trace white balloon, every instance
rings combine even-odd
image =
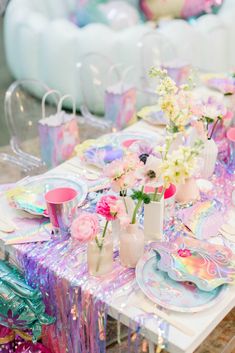
[[[121,29],[133,26],[139,22],[139,14],[137,10],[132,6],[124,1],[111,1],[108,3],[99,5],[99,9],[103,14],[106,17],[107,21],[112,29],[117,30],[121,30]]]

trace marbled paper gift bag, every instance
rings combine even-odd
[[[75,147],[79,142],[79,132],[76,115],[75,103],[70,95],[66,95],[60,99],[58,106],[57,113],[48,117],[45,117],[45,101],[43,98],[42,118],[39,122],[39,135],[41,152],[41,156],[43,160],[49,168],[55,167],[68,159],[72,156]],[[62,105],[64,100],[70,98],[73,102],[73,111],[71,115],[62,110]]]
[[[126,127],[136,120],[136,88],[126,84],[127,83],[119,82],[118,84],[111,86],[106,89],[105,96],[105,118],[112,122],[113,127],[120,130]]]

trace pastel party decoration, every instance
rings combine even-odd
[[[210,291],[224,284],[231,284],[235,283],[235,258],[232,251],[228,248],[220,245],[205,243],[199,240],[191,238],[179,238],[174,242],[155,242],[151,243],[151,248],[154,249],[157,254],[157,265],[160,270],[166,272],[174,281],[189,281],[195,283],[199,289],[206,291]]]
[[[193,0],[195,1],[189,0],[167,0],[163,1],[159,0],[140,0],[140,6],[148,20],[155,20],[161,17],[167,16],[174,17],[179,17],[186,18],[199,15],[206,12],[212,12],[214,7],[218,7],[222,4],[223,0]]]
[[[75,104],[73,101],[73,114],[69,114],[61,110],[62,108],[63,101],[68,98],[71,98],[71,96],[67,95],[62,97],[58,105],[58,109],[57,114],[45,118],[45,99],[42,100],[43,110],[42,119],[38,123],[39,138],[40,140],[41,156],[43,160],[49,168],[54,167],[68,159],[72,156],[75,147],[79,142],[79,133],[77,121],[75,114],[76,112],[75,108]]]
[[[39,343],[26,342],[27,343],[22,343],[17,349],[15,352],[16,353],[53,353],[50,350],[43,345]]]
[[[48,325],[54,322],[53,318],[45,314],[45,308],[40,291],[32,288],[28,285],[26,283],[24,278],[15,267],[10,266],[7,262],[0,261],[0,305],[1,309],[0,318],[0,324],[11,329],[19,329],[21,330],[27,328],[32,329],[33,339],[36,340],[41,336],[42,325]]]
[[[42,159],[46,163],[48,167],[54,167],[63,162],[72,156],[74,148],[79,142],[79,138],[77,122],[76,118],[63,112],[58,114],[39,121],[39,133]]]
[[[130,87],[123,83],[118,83],[117,85],[107,88],[105,94],[105,117],[108,121],[112,121],[113,127],[119,130],[126,127],[135,121],[136,117],[136,90],[134,87]]]

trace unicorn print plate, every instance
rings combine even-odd
[[[177,282],[171,279],[166,272],[159,270],[156,259],[156,255],[154,251],[146,252],[138,263],[136,269],[136,279],[141,289],[147,297],[155,303],[167,309],[179,312],[198,312],[206,309],[214,305],[221,300],[221,298],[225,291],[227,286],[223,285],[209,292],[202,291],[194,284],[190,282]]]
[[[211,291],[223,284],[231,284],[235,282],[235,262],[233,253],[229,248],[219,245],[211,244],[192,238],[179,238],[174,242],[154,242],[149,245],[156,252],[156,261],[160,270],[166,272],[170,278],[176,281],[189,281],[195,284],[200,290],[207,291]]]

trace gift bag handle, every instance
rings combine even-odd
[[[62,111],[62,106],[64,101],[68,99],[72,102],[73,110],[73,114],[75,117],[76,113],[76,106],[74,98],[70,95],[69,94],[67,95],[63,95],[65,96],[61,97],[59,103],[58,102],[57,113],[58,113]]]
[[[42,118],[43,120],[46,116],[45,117],[45,112],[46,108],[45,107],[46,101],[49,95],[50,96],[52,94],[53,94],[57,95],[60,100],[61,94],[59,91],[55,90],[51,90],[47,92],[46,92],[43,97],[42,100]]]

